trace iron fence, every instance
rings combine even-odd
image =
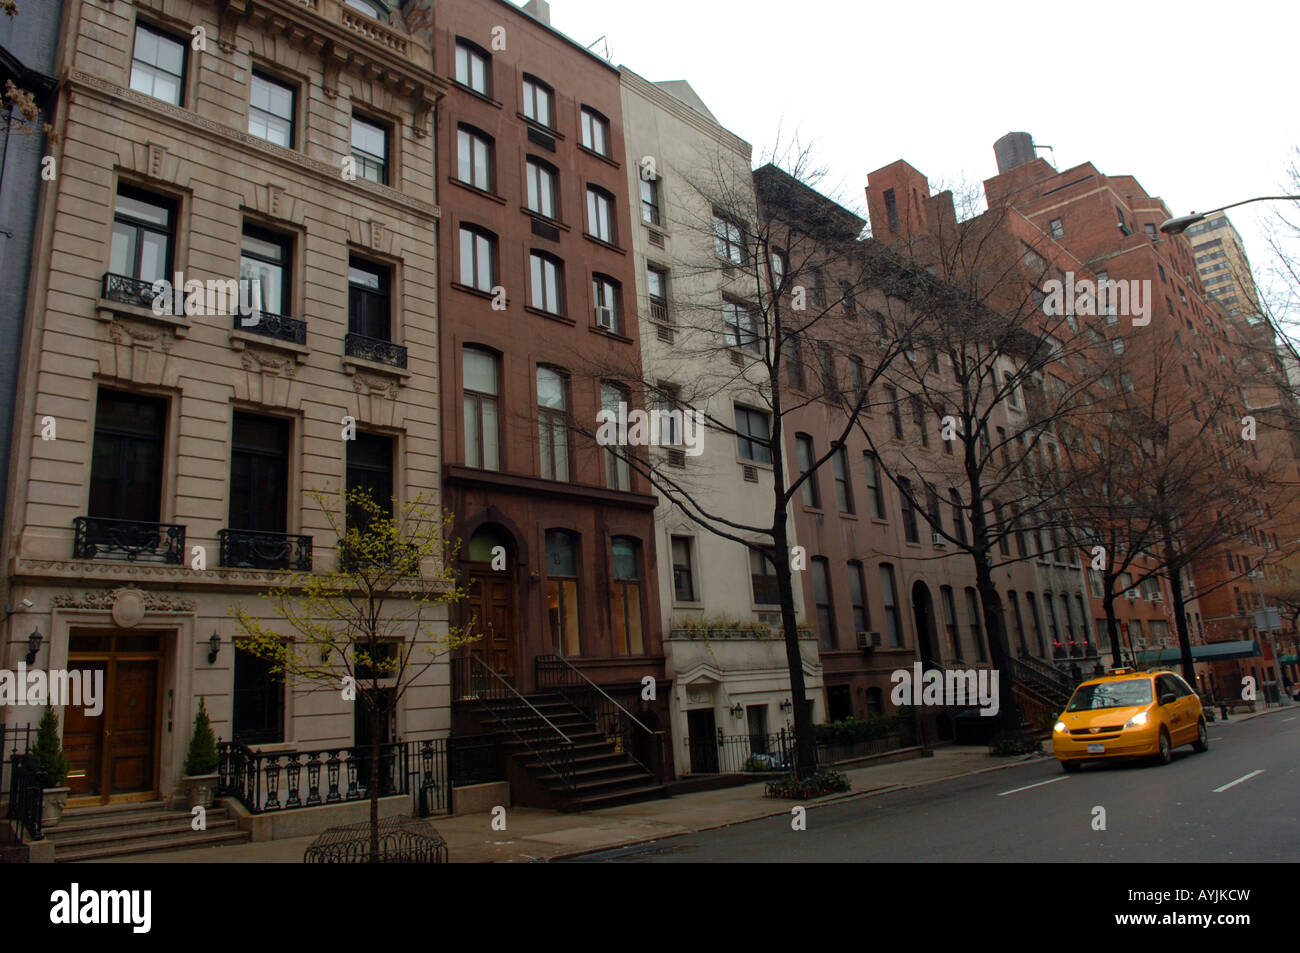
[[[21,726],[0,724],[0,796],[8,793],[10,786],[14,758],[29,753],[31,744],[35,731],[30,723]]]
[[[11,784],[9,790],[9,799],[6,818],[17,822],[16,836],[21,844],[26,832],[34,841],[43,839],[42,823],[43,805],[43,794],[47,781],[47,775],[30,754],[14,755],[12,762]]]
[[[775,733],[726,736],[720,729],[715,738],[687,739],[690,774],[755,774],[787,773],[796,769],[798,755],[794,732],[788,728]],[[837,738],[834,726],[817,726],[820,735],[816,742],[816,764],[825,766],[915,746],[917,739],[915,720],[908,715],[873,720],[853,729],[842,729]]]

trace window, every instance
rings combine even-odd
[[[651,320],[661,323],[669,323],[671,319],[668,304],[668,274],[666,270],[656,265],[647,264],[646,275]]]
[[[756,705],[747,705],[745,709],[750,751],[753,755],[767,754],[769,747],[767,712],[767,704],[758,704]]]
[[[825,281],[824,272],[821,267],[814,266],[809,269],[810,298],[815,307],[824,308],[826,304]]]
[[[924,447],[929,447],[928,431],[926,424],[925,412],[923,403],[920,397],[916,396],[909,397],[913,422],[919,433],[921,445]]]
[[[1035,594],[1027,591],[1024,595],[1026,603],[1028,606],[1035,634],[1035,638],[1040,657],[1045,657],[1046,653],[1043,638],[1043,631],[1038,607]]]
[[[609,130],[609,122],[604,116],[588,107],[584,106],[581,111],[581,144],[586,148],[602,156],[608,157],[610,153]]]
[[[1148,238],[1154,242],[1158,240],[1157,228],[1155,224],[1151,223],[1145,223],[1144,229]]]
[[[869,608],[865,594],[866,588],[863,564],[859,561],[852,560],[847,563],[854,632],[867,632],[870,628],[870,621]]]
[[[254,71],[251,81],[249,125],[249,133],[265,140],[292,149],[295,144],[294,129],[296,90],[292,87],[269,78]]]
[[[484,96],[491,96],[490,67],[490,57],[483,49],[463,39],[457,39],[455,54],[455,78],[458,83]]]
[[[606,486],[611,489],[626,491],[631,489],[630,462],[612,447],[605,447],[606,467]],[[620,403],[626,408],[627,400],[626,392],[617,385],[607,382],[601,384],[602,409],[619,416]]]
[[[772,278],[774,289],[779,293],[785,281],[785,276],[788,271],[788,263],[786,254],[783,250],[775,249],[771,255],[771,264]],[[716,218],[715,220],[715,234],[716,232]]]
[[[735,410],[736,414],[736,426],[738,441],[738,452],[741,459],[766,464],[771,464],[769,417],[764,412],[737,405]]]
[[[1012,590],[1008,592],[1008,598],[1013,610],[1019,650],[1022,656],[1027,654],[1028,650],[1025,638],[1025,633],[1022,614],[1018,597],[1016,591]]]
[[[811,565],[818,632],[821,649],[834,650],[837,645],[834,612],[830,584],[828,561],[823,557],[814,557],[811,561]]]
[[[672,536],[671,541],[671,548],[674,597],[677,602],[693,602],[697,601],[693,570],[693,541],[691,537],[681,536]]]
[[[175,205],[170,202],[146,192],[123,185],[119,187],[114,218],[110,260],[110,273],[134,279],[148,285],[160,279],[172,278]]]
[[[927,482],[925,486],[926,508],[929,520],[935,535],[940,535],[943,527],[940,501],[937,491]]]
[[[388,184],[388,167],[389,133],[387,127],[360,118],[354,115],[352,119],[351,145],[357,176],[381,184]]]
[[[553,127],[553,109],[554,94],[551,87],[535,77],[523,74],[523,112],[526,118],[548,128]]]
[[[385,23],[390,22],[390,14],[385,4],[380,0],[344,0],[345,4],[351,8],[357,10]]]
[[[552,219],[556,219],[558,206],[557,177],[554,167],[530,156],[526,163],[527,205],[530,211]]]
[[[1050,221],[1050,229],[1051,235],[1055,240],[1064,237],[1064,230],[1062,220],[1057,218]]]
[[[640,548],[638,540],[628,537],[614,537],[612,544],[612,553],[614,586],[612,611],[616,654],[633,655],[645,654],[642,621],[640,570]]]
[[[992,531],[997,534],[999,553],[1003,556],[1010,557],[1010,533],[1009,528],[1004,522],[1002,506],[994,501],[992,505],[994,520]]]
[[[757,331],[757,320],[755,314],[745,306],[734,301],[723,300],[724,333],[727,346],[754,352],[759,352],[759,343]]]
[[[530,255],[531,285],[531,303],[532,307],[551,314],[564,315],[563,290],[563,266],[559,260],[548,254],[534,251]]]
[[[349,332],[382,341],[391,341],[390,304],[390,274],[388,269],[354,257],[349,260]]]
[[[98,396],[92,457],[88,515],[92,517],[153,523],[160,522],[166,425],[169,404],[166,399],[101,388]]]
[[[754,604],[759,605],[776,605],[780,603],[779,590],[775,567],[771,554],[758,549],[749,549],[750,570]]]
[[[850,370],[850,379],[855,401],[861,400],[865,405],[867,388],[865,366],[863,359],[856,355],[851,355],[849,360]]]
[[[812,438],[805,434],[797,434],[796,439],[796,444],[799,466],[801,474],[808,474],[811,469],[815,456]],[[815,473],[809,474],[801,486],[802,501],[805,506],[813,508],[820,508],[819,490]]]
[[[393,468],[395,442],[393,437],[359,431],[352,440],[347,441],[346,482],[349,496],[356,491],[364,491],[383,513],[392,518],[394,511],[394,491]],[[347,515],[347,528],[355,527],[364,533],[370,516],[366,510],[350,509]]]
[[[602,189],[588,185],[587,194],[587,219],[589,235],[609,244],[614,244],[616,237],[614,215],[614,197]]]
[[[1054,602],[1049,591],[1042,594],[1043,603],[1049,627],[1049,635],[1054,646],[1061,645]]]
[[[573,657],[581,654],[579,615],[579,569],[577,536],[561,530],[548,530],[545,535],[548,614],[553,648],[557,655]]]
[[[837,504],[841,513],[853,514],[855,512],[849,475],[846,447],[841,444],[834,453],[832,458],[837,492]]]
[[[234,681],[232,696],[232,733],[235,740],[250,745],[279,743],[283,741],[284,697],[283,676],[271,674],[273,663],[240,648],[238,639],[235,644]]]
[[[291,241],[287,238],[257,227],[245,225],[241,245],[240,280],[249,287],[248,300],[255,310],[277,315],[287,315],[291,309],[289,290],[291,258]]]
[[[641,212],[644,223],[657,226],[661,224],[659,184],[657,180],[648,180],[643,175],[640,179]]]
[[[567,380],[564,375],[555,369],[539,365],[537,369],[537,390],[541,475],[544,479],[559,480],[569,480]]]
[[[941,601],[944,620],[944,628],[947,647],[946,660],[961,660],[962,657],[954,596],[952,586],[940,586]]]
[[[464,422],[465,432],[465,462],[468,467],[497,471],[501,470],[499,418],[499,365],[497,356],[482,349],[466,346],[463,353]]]
[[[615,333],[621,333],[621,289],[619,284],[611,278],[601,275],[594,275],[592,287],[595,321],[597,326]]]
[[[855,318],[857,313],[857,307],[856,298],[854,292],[854,287],[851,282],[843,281],[839,283],[841,295],[841,302],[844,309],[845,316],[851,318]]]
[[[712,228],[715,241],[715,251],[718,257],[729,263],[739,265],[745,263],[745,247],[743,235],[739,225],[729,220],[718,212],[714,212],[712,222]]]
[[[875,455],[864,451],[864,460],[871,513],[872,518],[885,520],[885,508],[883,488],[878,461]]]
[[[896,198],[895,193],[893,189],[886,189],[883,194],[886,208],[888,223],[891,230],[898,230],[900,223]]]
[[[977,654],[977,660],[982,661],[987,660],[987,655],[983,635],[983,629],[979,601],[975,588],[966,587],[965,594],[972,638]]]
[[[818,347],[823,390],[824,395],[832,399],[837,399],[840,393],[836,371],[835,355],[833,346],[826,342],[820,342]]]
[[[475,129],[463,125],[458,128],[457,136],[458,146],[458,180],[484,191],[492,192],[493,188],[493,143],[490,137]]]
[[[889,647],[900,648],[904,645],[899,610],[897,603],[893,567],[888,564],[881,564],[879,568],[880,573],[883,603],[886,619],[886,628]]]
[[[138,22],[136,27],[129,88],[177,106],[182,105],[185,74],[186,47],[184,43],[166,34],[153,29]]]
[[[286,532],[288,505],[289,465],[289,423],[286,419],[236,412],[233,419],[231,450],[230,493],[227,524],[230,529],[282,534]],[[281,565],[266,565],[257,560],[255,568],[288,568],[287,552]],[[228,565],[242,565],[247,561],[237,556]]]
[[[897,389],[891,386],[885,388],[889,414],[892,425],[893,435],[897,438],[903,438],[903,431],[901,411],[898,399]]]
[[[897,482],[899,487],[902,516],[906,543],[919,543],[919,536],[915,509],[911,494],[911,482],[905,478],[899,478]]]
[[[460,258],[460,284],[490,293],[495,285],[496,271],[496,236],[489,232],[476,226],[463,224],[459,228]]]

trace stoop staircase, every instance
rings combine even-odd
[[[651,731],[563,659],[548,655],[538,660],[540,692],[524,695],[475,657],[458,661],[464,677],[458,678],[457,701],[470,711],[482,729],[497,733],[514,768],[512,777],[515,799],[567,811],[583,811],[667,796],[662,767],[662,732]]]
[[[206,810],[206,831],[191,830],[191,811],[172,809],[166,800],[66,810],[57,826],[46,830],[46,838],[54,844],[54,862],[109,861],[133,854],[187,850],[200,847],[244,843],[250,840],[249,832],[240,830],[225,807],[213,806]]]

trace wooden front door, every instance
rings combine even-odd
[[[513,681],[516,674],[516,647],[515,614],[512,597],[513,581],[509,575],[503,572],[471,570],[469,588],[468,611],[473,620],[471,632],[481,637],[469,646],[470,652],[499,674]]]
[[[155,797],[158,789],[158,755],[161,696],[161,637],[157,634],[75,633],[70,637],[69,668],[82,671],[84,681],[99,672],[103,681],[102,711],[93,717],[85,706],[68,706],[64,714],[64,746],[70,762],[69,780],[70,796],[106,803],[113,800],[143,800]]]

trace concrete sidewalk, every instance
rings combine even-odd
[[[851,791],[804,802],[764,799],[764,783],[689,794],[580,814],[569,814],[519,807],[507,810],[505,831],[493,831],[488,813],[432,818],[431,823],[447,841],[451,862],[517,862],[546,860],[710,829],[788,813],[797,802],[812,806],[844,799],[878,795],[956,777],[1004,769],[1039,760],[1043,756],[990,757],[986,747],[946,747],[936,748],[934,756],[844,770],[852,785]],[[299,863],[314,836],[184,851],[135,855],[116,862],[221,863]]]

